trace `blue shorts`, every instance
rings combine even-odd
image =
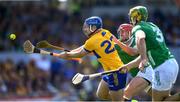
[[[125,88],[126,84],[127,73],[124,73],[116,72],[114,73],[102,76],[102,78],[106,83],[107,81],[109,89],[113,91],[117,91],[121,89]]]

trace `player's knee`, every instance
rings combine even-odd
[[[96,94],[96,96],[100,99],[104,100],[108,100],[108,95],[106,95],[97,91]]]
[[[98,92],[96,92],[96,96],[100,99],[105,99],[106,97]]]
[[[125,88],[123,98],[126,99],[131,99],[132,95],[131,91],[130,93],[128,89],[129,88]]]

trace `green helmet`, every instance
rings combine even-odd
[[[148,12],[146,7],[142,6],[138,6],[131,8],[129,11],[130,22],[134,25],[139,22],[142,21],[146,21],[148,17]]]

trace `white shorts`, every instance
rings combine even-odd
[[[143,71],[139,71],[137,75],[138,76],[143,78],[147,80],[151,83],[153,82],[154,72],[152,66],[147,66],[149,67],[145,67]]]
[[[173,58],[168,60],[167,60],[162,64],[156,68],[154,70],[154,76],[155,74],[153,81],[152,88],[158,91],[163,91],[170,90],[173,85],[175,82],[176,81],[179,69],[179,67],[175,59]]]

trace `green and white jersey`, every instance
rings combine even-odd
[[[138,30],[142,30],[145,34],[145,38],[146,44],[147,54],[149,61],[153,68],[155,68],[160,65],[168,59],[172,58],[174,57],[169,50],[166,45],[164,39],[163,35],[160,29],[154,24],[150,22],[146,22],[142,21],[139,23],[134,27],[133,27],[132,31],[133,37],[134,35],[136,39],[136,33]]]
[[[139,56],[131,56],[129,55],[120,48],[122,47],[118,47],[120,46],[116,44],[115,47],[118,53],[119,57],[120,57],[122,62],[125,64],[129,63],[130,62]],[[136,76],[139,70],[137,69],[139,68],[134,68],[130,70],[131,75],[134,77]],[[132,37],[131,42],[129,45],[130,47],[134,47],[135,45],[135,39],[133,38]]]

